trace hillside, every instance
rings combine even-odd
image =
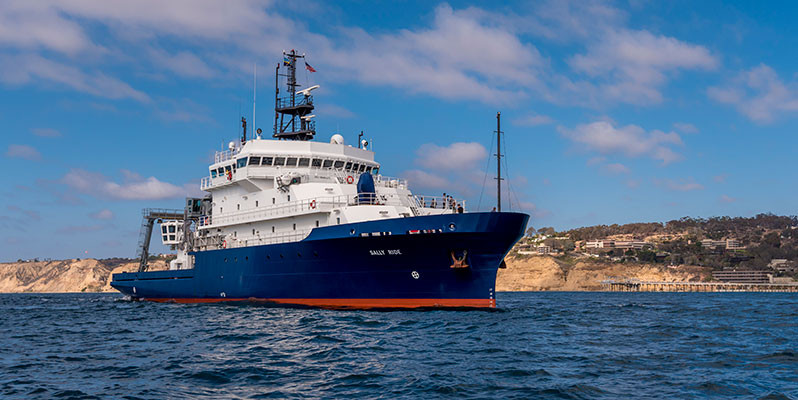
[[[506,258],[507,268],[499,270],[497,277],[496,291],[590,291],[601,290],[600,280],[616,277],[636,279],[644,281],[687,282],[704,281],[708,280],[712,269],[705,267],[688,266],[668,267],[660,265],[633,263],[609,263],[586,260],[581,260],[572,264],[547,256],[535,256],[531,257],[510,257]]]
[[[138,267],[138,261],[114,259],[107,260],[85,259],[72,259],[70,260],[0,263],[0,293],[45,292],[109,292],[114,290],[110,285],[110,276],[114,273],[135,271]],[[167,259],[158,258],[150,261],[150,270],[162,270],[167,268]]]

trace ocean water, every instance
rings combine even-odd
[[[499,293],[497,311],[401,311],[383,312],[277,308],[260,305],[183,305],[125,301],[117,294],[0,294],[0,399],[99,398],[152,399],[181,398],[453,398],[518,399],[537,398],[592,399],[615,398],[798,398],[798,294],[780,293]]]

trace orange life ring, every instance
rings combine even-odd
[[[352,184],[354,182],[354,178],[350,175],[348,177],[347,175],[346,181],[348,184]]]
[[[311,209],[315,209],[316,207],[316,201],[315,199],[310,202],[310,207]]]

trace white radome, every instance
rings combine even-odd
[[[335,134],[331,136],[330,143],[332,144],[344,145],[344,138],[342,135],[338,134]]]

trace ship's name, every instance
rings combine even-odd
[[[391,255],[402,255],[401,250],[399,249],[391,249],[387,250],[369,250],[370,255],[374,256]]]

